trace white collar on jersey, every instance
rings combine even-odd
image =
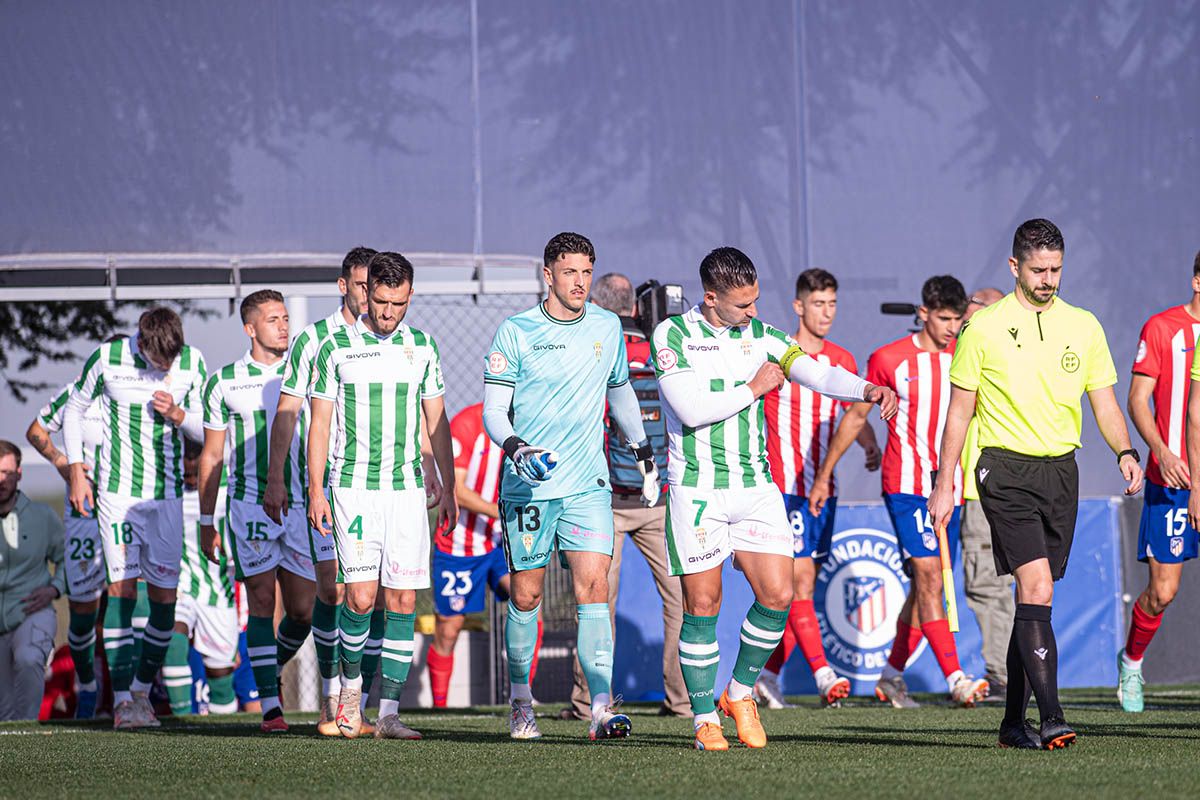
[[[264,371],[278,370],[283,367],[285,360],[281,358],[277,363],[269,365],[259,362],[253,359],[251,351],[247,350],[239,360],[239,363],[246,366],[253,365]]]
[[[701,325],[711,331],[715,336],[720,337],[725,335],[733,328],[730,326],[713,326],[703,315],[698,304],[696,304],[683,315],[688,322]]]
[[[407,335],[408,328],[407,324],[401,321],[393,333],[386,337],[381,337],[370,329],[367,324],[367,315],[363,314],[356,322],[353,329],[361,336],[371,338],[381,342],[391,341],[397,338],[403,340]]]

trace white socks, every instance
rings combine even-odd
[[[732,678],[726,691],[730,700],[737,701],[743,700],[750,697],[752,693],[752,686],[747,686]]]

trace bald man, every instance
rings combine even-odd
[[[964,489],[965,503],[962,514],[961,532],[964,572],[964,588],[969,606],[976,616],[982,635],[982,655],[985,661],[989,692],[986,702],[1003,702],[1006,696],[1007,678],[1007,654],[1015,610],[1012,575],[997,575],[993,557],[990,529],[983,512],[974,478],[974,467],[980,451],[975,444],[975,426],[973,422],[967,433],[967,444],[963,447]],[[971,295],[965,317],[967,323],[975,312],[1003,298],[1005,294],[998,288],[989,287],[976,290]]]

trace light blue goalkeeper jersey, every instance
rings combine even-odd
[[[506,460],[500,497],[507,502],[556,499],[594,489],[609,489],[603,421],[608,390],[628,382],[628,366],[620,320],[616,315],[589,302],[582,317],[567,323],[548,316],[542,303],[503,321],[494,337],[484,369],[485,382],[514,388],[511,416],[515,434],[531,445],[556,451],[560,463],[550,479],[532,488],[519,479]]]

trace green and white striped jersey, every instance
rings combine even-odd
[[[230,496],[238,500],[261,504],[267,481],[270,425],[276,412],[285,364],[283,360],[274,365],[265,365],[255,362],[248,351],[241,359],[216,371],[209,376],[204,389],[204,425],[206,429],[226,431],[226,471]],[[303,419],[296,427],[284,467],[284,481],[290,504],[301,503],[304,497],[301,482],[302,464],[299,456],[304,433]]]
[[[778,362],[794,342],[784,333],[756,319],[746,326],[715,328],[705,321],[697,306],[683,314],[670,317],[657,326],[651,338],[658,380],[676,373],[694,372],[702,387],[714,391],[723,391],[749,383],[764,362]],[[669,446],[668,484],[697,488],[747,488],[772,484],[772,478],[767,458],[763,401],[760,397],[730,418],[694,428],[682,424],[678,414],[663,394],[662,400],[667,422]]]
[[[285,358],[281,392],[303,398],[307,401],[311,387],[317,353],[322,342],[332,333],[348,326],[340,304],[334,313],[305,327],[293,340]],[[301,439],[298,462],[301,488],[307,484],[307,453],[306,436]],[[332,458],[335,445],[335,431],[331,426],[328,454]],[[306,430],[310,415],[310,405],[305,402],[302,418]],[[329,468],[327,464],[325,473],[328,484]]]
[[[137,335],[103,344],[89,357],[68,401],[63,428],[68,457],[72,464],[84,460],[83,445],[78,421],[90,404],[99,401],[104,419],[102,448],[95,477],[97,489],[124,496],[145,499],[178,498],[183,493],[183,431],[153,409],[152,400],[155,391],[169,392],[200,429],[201,391],[206,372],[203,356],[196,348],[185,345],[166,373],[156,368],[139,353]]]
[[[444,385],[437,345],[432,337],[403,323],[388,337],[380,337],[369,330],[363,318],[353,326],[339,329],[322,343],[317,359],[311,396],[334,401],[335,411],[331,426],[335,440],[329,484],[334,487],[364,489],[403,489],[423,487],[420,445],[421,401],[443,395]]]
[[[199,491],[186,490],[183,496],[183,537],[179,584],[179,591],[192,597],[202,604],[220,608],[233,608],[235,603],[235,570],[233,561],[223,552],[218,563],[214,564],[205,556],[201,547],[199,515]],[[223,488],[218,494],[214,522],[221,535],[225,536],[225,521],[226,495]]]
[[[102,444],[104,423],[99,402],[92,402],[84,413],[82,422],[83,460],[89,475],[94,481]],[[38,413],[38,420],[48,433],[56,433],[61,430],[66,408],[74,383],[64,386]],[[64,516],[77,519],[85,517],[76,511],[67,498],[64,502]],[[69,487],[64,494],[69,499]]]

